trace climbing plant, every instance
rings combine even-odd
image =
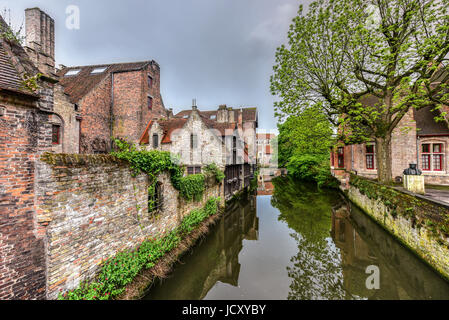
[[[147,150],[144,148],[139,148],[132,144],[122,139],[114,139],[117,150],[110,153],[119,159],[129,162],[134,176],[142,172],[148,175],[150,184],[148,189],[149,197],[148,205],[150,211],[154,208],[155,204],[154,196],[158,175],[163,172],[169,172],[171,181],[174,188],[180,191],[180,195],[185,199],[189,201],[193,200],[197,201],[201,200],[205,187],[205,178],[203,174],[199,174],[183,177],[183,168],[177,164],[177,160],[171,153],[157,150]]]
[[[218,183],[220,183],[225,177],[225,175],[223,171],[219,169],[217,165],[215,163],[211,163],[204,168],[204,171],[210,173],[215,176],[217,184]]]

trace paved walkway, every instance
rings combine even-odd
[[[449,205],[449,190],[447,190],[433,189],[426,186],[425,190],[427,194],[423,195],[420,195],[420,196],[436,201],[442,202]],[[404,191],[405,189],[401,187],[396,188]]]

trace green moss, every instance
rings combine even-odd
[[[390,186],[382,185],[373,180],[354,175],[350,176],[350,185],[358,189],[361,194],[367,196],[369,199],[379,201],[385,205],[389,209],[388,213],[394,218],[401,216],[409,220],[414,221],[417,228],[425,227],[437,239],[443,239],[443,242],[448,246],[447,242],[444,238],[449,230],[449,209],[421,198],[402,192]],[[435,214],[430,215],[431,212]]]

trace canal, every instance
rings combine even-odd
[[[250,300],[349,299],[449,299],[449,284],[363,213],[345,201],[339,192],[326,190],[321,191],[312,185],[296,182],[288,178],[278,178],[273,181],[274,187],[273,195],[250,196],[232,205],[206,238],[181,259],[167,279],[157,280],[149,290],[145,299],[164,300],[192,300],[203,299],[226,300],[246,299]],[[366,272],[370,265],[379,269],[379,289],[367,289],[366,280],[372,274]]]

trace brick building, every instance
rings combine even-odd
[[[222,104],[216,111],[199,111],[195,105],[191,110],[184,110],[175,115],[170,110],[168,118],[150,120],[139,142],[150,150],[156,150],[168,151],[179,157],[181,164],[187,167],[187,174],[200,173],[205,165],[214,163],[224,171],[226,176],[225,195],[230,195],[244,187],[248,186],[254,171],[256,162],[255,145],[255,139],[257,124],[257,108],[244,108],[235,110]]]
[[[68,143],[74,145],[73,150],[79,145],[78,149],[80,153],[105,153],[111,150],[112,143],[111,137],[123,138],[134,143],[138,142],[150,119],[154,119],[162,117],[167,117],[168,113],[164,106],[160,91],[160,68],[156,61],[150,61],[71,67],[63,67],[57,72],[60,79],[61,90],[56,90],[55,104],[62,109],[68,110],[70,105],[77,112],[75,116],[76,124],[74,128],[68,129],[71,133],[64,139],[73,139]],[[72,115],[66,115],[62,117],[67,123]]]
[[[3,32],[9,28],[0,15],[0,98],[0,299],[45,299],[45,240],[38,227],[39,223],[36,219],[35,198],[36,162],[40,154],[46,151],[52,151],[53,91],[55,80],[51,67],[53,50],[52,42],[53,24],[52,19],[38,9],[26,10],[27,47],[22,47],[18,42],[9,40],[2,36]],[[25,82],[27,78],[36,80],[37,88]],[[44,75],[39,78],[39,72]]]
[[[273,139],[276,138],[276,135],[271,133],[257,133],[257,155],[258,163],[262,166],[266,167],[273,166],[277,166],[277,164],[273,162],[273,157],[275,149],[273,145]]]
[[[392,163],[392,173],[393,179],[399,181],[402,176],[404,169],[408,168],[410,163],[417,163],[425,178],[425,184],[449,185],[449,129],[447,121],[435,121],[435,117],[439,115],[439,111],[432,111],[433,107],[429,106],[418,110],[412,108],[402,119],[392,133],[391,149]],[[343,176],[345,171],[351,171],[355,172],[359,175],[371,178],[377,178],[376,155],[376,150],[374,141],[369,143],[340,146],[335,149],[331,154],[331,170],[337,176]]]

